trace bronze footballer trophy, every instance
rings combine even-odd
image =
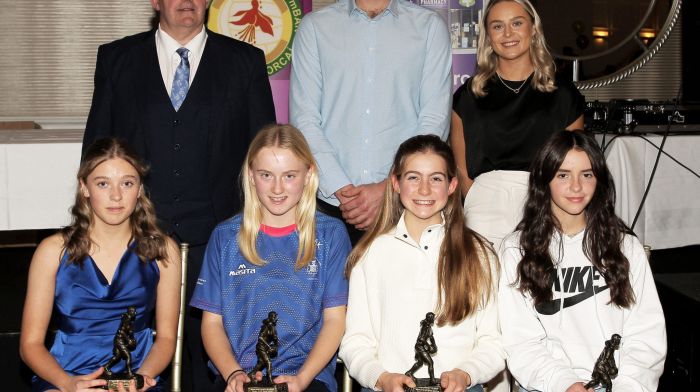
[[[419,323],[421,327],[415,345],[415,363],[405,374],[413,379],[416,384],[415,388],[404,386],[405,392],[438,392],[442,391],[439,380],[435,378],[433,361],[432,356],[437,353],[437,348],[432,331],[432,327],[434,323],[435,317],[434,313],[430,312],[426,314],[426,318]],[[416,371],[426,364],[428,368],[429,379],[414,377]]]
[[[272,358],[277,356],[279,342],[276,329],[276,325],[278,317],[276,312],[271,311],[263,322],[260,330],[256,347],[257,363],[248,375],[252,381],[244,384],[244,390],[248,392],[287,392],[288,388],[286,383],[274,384],[272,377]],[[261,381],[257,381],[255,376],[257,372],[266,370],[266,373]]]
[[[136,341],[134,335],[134,328],[133,324],[136,317],[136,308],[130,305],[125,313],[122,314],[120,324],[115,334],[113,342],[114,342],[113,355],[104,367],[104,373],[99,377],[108,381],[102,388],[111,391],[117,391],[119,382],[126,388],[131,380],[135,380],[137,390],[143,388],[144,384],[144,379],[142,375],[136,374],[132,371],[131,364],[131,351],[136,348]],[[126,363],[126,368],[124,372],[118,373],[112,372],[111,368],[123,359]]]
[[[618,369],[615,363],[614,355],[614,351],[620,348],[621,336],[617,334],[613,334],[610,340],[605,341],[605,346],[599,357],[595,363],[591,381],[584,386],[586,388],[594,388],[599,385],[605,388],[606,392],[612,392],[612,380],[618,375]]]

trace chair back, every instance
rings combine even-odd
[[[189,249],[189,243],[181,243],[180,245],[182,269],[181,279],[180,302],[180,307],[175,351],[171,366],[172,372],[171,382],[172,392],[181,392],[181,386],[182,382],[181,378],[182,374],[182,358],[184,335],[184,323],[186,312],[186,287],[187,265],[187,260]]]
[[[343,367],[342,384],[340,390],[343,392],[352,392],[353,388],[353,380],[349,374],[348,370],[343,361],[339,358],[337,358],[337,364]]]

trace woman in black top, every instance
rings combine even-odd
[[[485,34],[480,34],[477,56],[477,73],[454,93],[450,140],[460,170],[462,189],[466,195],[465,210],[468,226],[483,235],[498,247],[504,236],[513,231],[521,217],[521,211],[527,189],[528,173],[530,163],[536,152],[552,134],[563,129],[582,129],[583,125],[584,98],[570,81],[554,77],[555,65],[545,43],[540,19],[528,0],[494,0],[489,3],[480,27]]]

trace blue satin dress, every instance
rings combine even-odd
[[[121,320],[121,316],[129,306],[135,306],[137,311],[134,327],[137,346],[132,353],[132,370],[136,371],[142,364],[153,343],[152,322],[156,301],[156,292],[159,279],[159,268],[154,260],[144,263],[136,255],[133,243],[124,253],[114,274],[110,285],[91,257],[87,257],[82,264],[68,263],[66,255],[62,259],[56,275],[54,307],[54,317],[58,329],[50,352],[65,371],[73,375],[89,374],[107,363],[113,354],[113,339]],[[32,391],[43,391],[56,388],[35,375],[32,380]],[[121,361],[111,369],[117,372],[125,370],[125,362]]]

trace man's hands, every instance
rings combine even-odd
[[[365,184],[356,186],[349,184],[335,192],[335,196],[340,202],[340,208],[343,218],[348,224],[352,225],[359,230],[366,230],[372,226],[377,218],[378,213],[382,202],[386,184],[386,180],[378,183]]]

